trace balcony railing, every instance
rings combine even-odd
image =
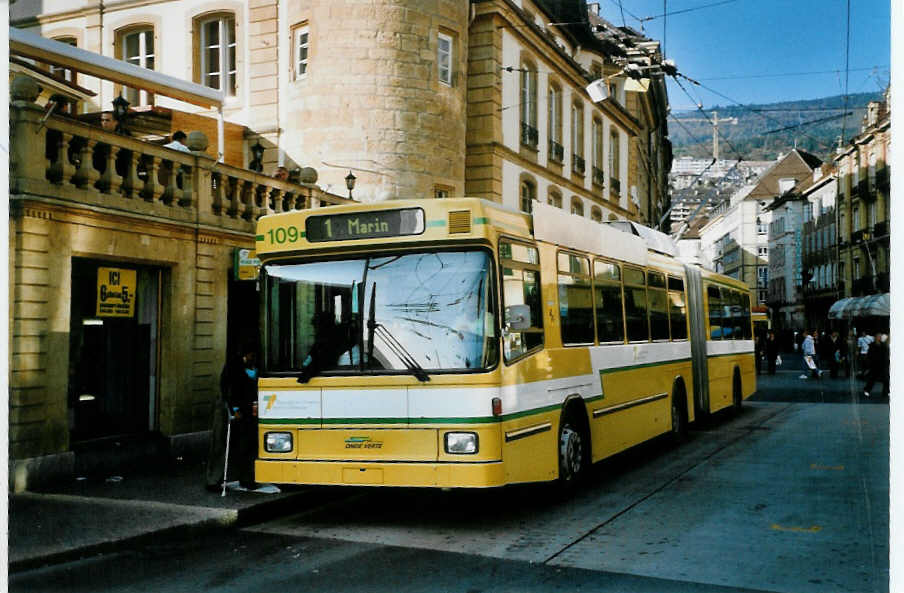
[[[205,153],[207,139],[201,134],[191,134],[189,143],[194,152],[180,152],[140,140],[108,132],[96,127],[67,117],[51,116],[42,123],[43,110],[34,103],[15,101],[10,108],[10,194],[50,197],[60,201],[141,214],[183,223],[209,225],[252,233],[256,219],[265,214],[315,207],[323,203],[336,204],[350,201],[324,193],[313,184],[296,184],[278,180],[255,172],[217,162]]]
[[[876,171],[875,183],[877,188],[883,191],[889,191],[889,171],[888,167],[884,167]]]
[[[877,239],[882,238],[889,234],[889,225],[888,221],[883,221],[875,224],[873,228],[873,238]]]
[[[536,149],[538,145],[539,138],[538,129],[525,122],[521,122],[521,143],[530,147]]]
[[[863,242],[864,229],[860,229],[852,232],[851,237],[851,244],[855,244]]]
[[[560,164],[564,161],[564,146],[553,140],[549,140],[548,144],[549,152],[549,159]]]
[[[573,155],[572,160],[572,172],[583,175],[585,172],[585,161],[582,157],[577,155]]]
[[[594,165],[592,168],[592,181],[594,185],[601,186],[605,185],[605,175],[604,171]]]

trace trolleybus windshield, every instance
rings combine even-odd
[[[463,251],[431,251],[302,263],[274,263],[264,265],[264,289],[266,293],[265,371],[275,373],[297,373],[301,375],[409,373],[427,381],[427,372],[474,371],[494,367],[498,359],[498,344],[494,314],[496,303],[490,254],[483,250]]]

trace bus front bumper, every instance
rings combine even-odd
[[[505,472],[501,461],[471,463],[453,462],[444,463],[372,462],[353,462],[331,461],[318,462],[283,460],[259,460],[255,460],[255,480],[262,483],[289,484],[417,487],[464,488],[476,488],[497,487],[505,484]]]

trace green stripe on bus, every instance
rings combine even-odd
[[[263,235],[256,235],[256,241],[263,241],[265,240],[265,236]]]
[[[429,221],[426,223],[426,227],[430,228],[431,227],[445,227],[446,225],[446,221],[444,220],[432,220],[434,221]]]
[[[489,224],[490,220],[488,217],[475,217],[473,220],[473,224],[478,225],[482,225]]]
[[[654,362],[627,366],[606,368],[599,371],[601,375],[616,372],[618,372],[663,365],[691,362],[692,358],[684,358],[682,359],[678,359],[659,362]]]

